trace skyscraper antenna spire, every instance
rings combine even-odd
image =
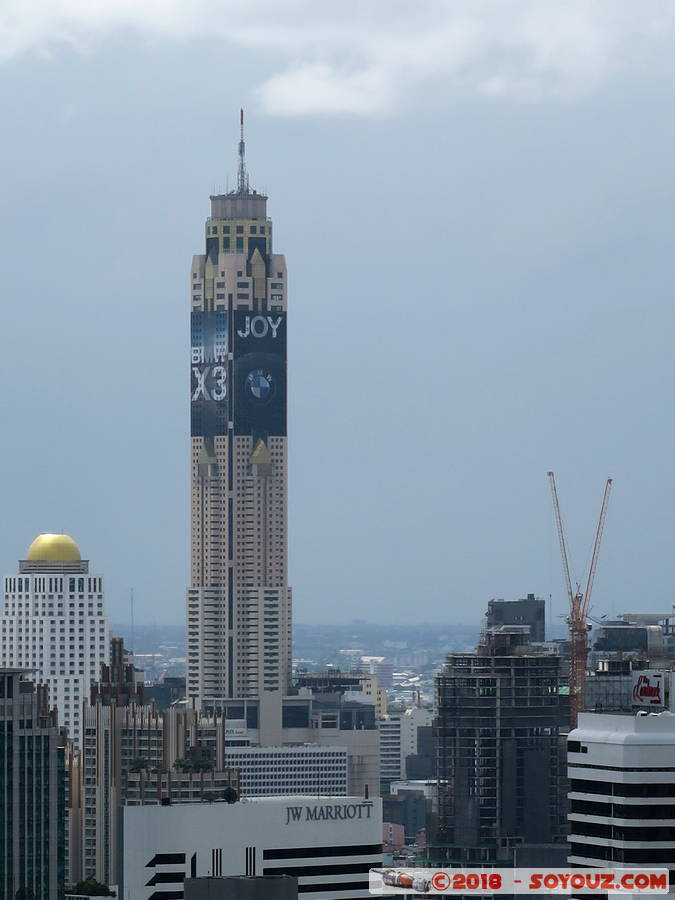
[[[238,180],[237,189],[238,193],[249,193],[249,186],[248,175],[246,170],[245,153],[244,128],[244,111],[242,107],[240,110],[240,139],[238,153],[239,153]]]

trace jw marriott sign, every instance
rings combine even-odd
[[[321,804],[298,806],[286,806],[286,825],[293,822],[336,820],[371,819],[373,805],[371,800],[360,803],[343,803]]]

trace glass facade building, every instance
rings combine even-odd
[[[54,715],[47,710],[47,691],[27,680],[25,670],[0,669],[0,896],[9,900],[28,897],[32,900],[58,900],[64,895],[65,863],[65,777],[63,751]]]

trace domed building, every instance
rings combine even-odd
[[[89,561],[82,558],[78,545],[71,536],[61,533],[44,533],[37,536],[29,546],[25,559],[19,561],[19,572],[4,577],[4,614],[0,619],[0,665],[35,670],[35,680],[48,685],[50,706],[57,706],[59,723],[68,727],[71,739],[81,749],[82,703],[90,694],[91,683],[99,678],[101,663],[109,663],[109,632],[104,610],[103,575],[89,573]]]
[[[28,549],[26,556],[26,562],[34,564],[48,564],[56,562],[81,562],[81,555],[77,544],[69,535],[60,533],[45,533],[37,536]]]

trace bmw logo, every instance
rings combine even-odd
[[[273,391],[273,380],[271,374],[260,369],[256,369],[248,374],[246,381],[249,390],[254,399],[259,402],[265,402],[271,398]]]

